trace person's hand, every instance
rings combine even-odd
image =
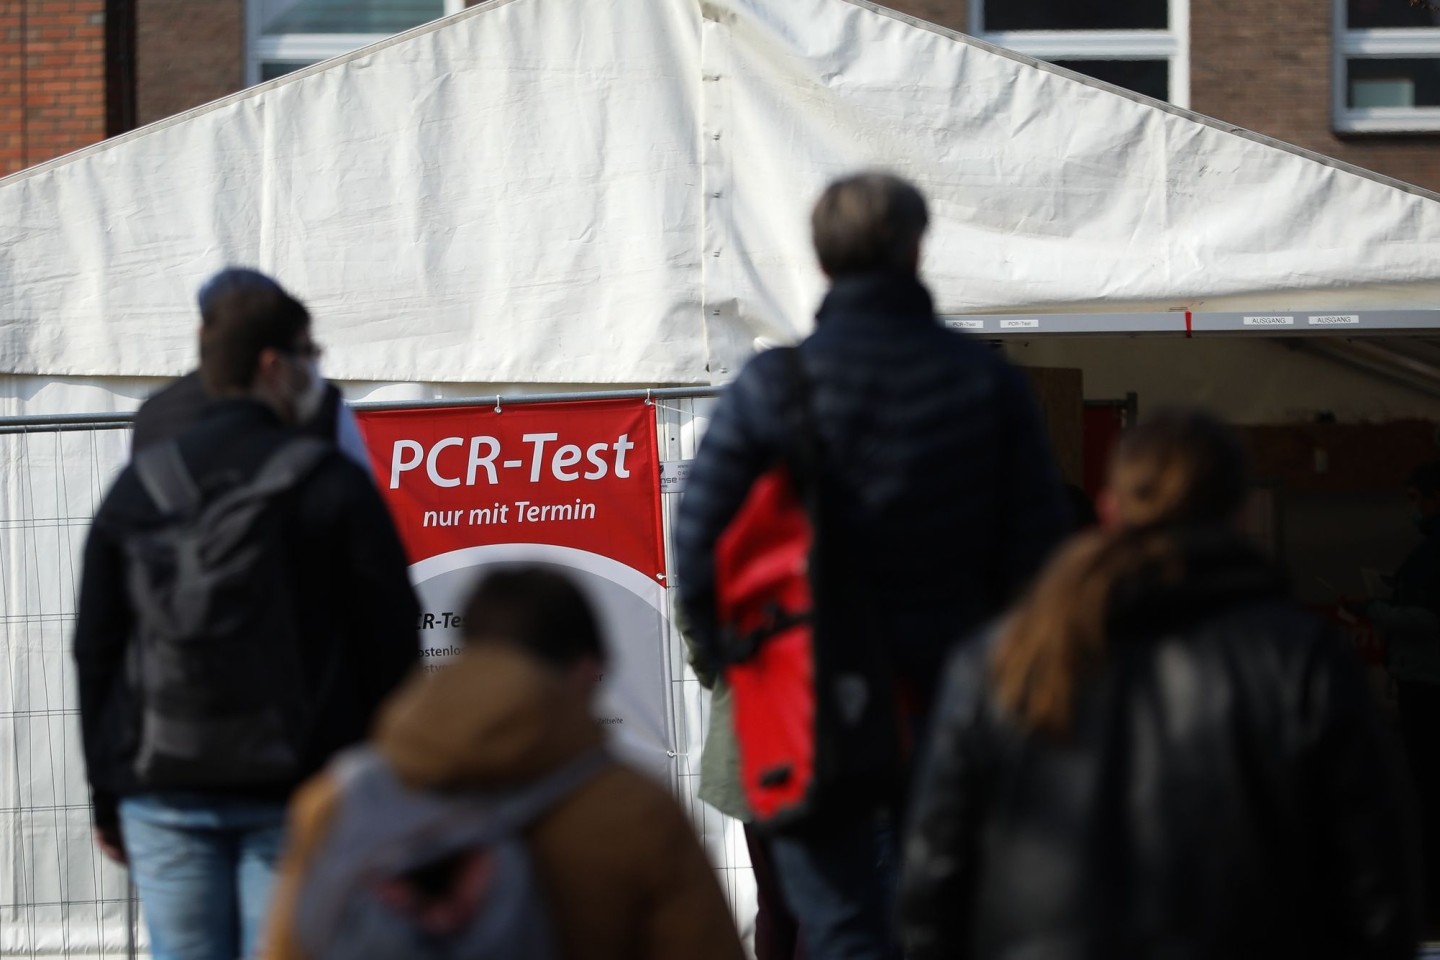
[[[93,831],[94,840],[97,846],[107,858],[120,865],[126,865],[128,861],[119,827],[117,825],[106,827],[95,827]]]

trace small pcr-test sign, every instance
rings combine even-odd
[[[1040,329],[1040,321],[1036,318],[1028,318],[1026,319],[1002,319],[1000,322],[1000,329]]]

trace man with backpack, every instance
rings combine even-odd
[[[908,756],[923,731],[933,689],[952,643],[1006,608],[1068,529],[1068,508],[1033,395],[1022,374],[981,341],[944,329],[917,274],[927,205],[914,186],[886,173],[864,173],[831,183],[813,209],[812,234],[820,265],[833,284],[816,317],[816,331],[796,348],[767,351],[750,361],[717,404],[689,475],[675,533],[679,599],[695,639],[697,673],[720,673],[733,689],[742,771],[749,751],[768,750],[779,732],[807,727],[814,750],[801,761],[760,769],[757,786],[806,797],[771,828],[770,855],[811,960],[898,957],[890,922],[897,863],[896,821],[908,780]],[[815,537],[806,562],[812,609],[781,608],[769,643],[749,624],[724,621],[726,599],[736,586],[723,575],[730,542],[746,542],[761,561],[782,557],[778,522],[735,533],[757,496],[768,496],[777,465],[786,467],[806,506]],[[734,677],[745,681],[776,720],[748,715]],[[814,677],[798,695],[765,697],[788,677]],[[793,643],[796,628],[813,633],[807,646]]]
[[[85,754],[98,845],[131,868],[157,960],[227,960],[252,955],[281,843],[285,802],[294,788],[340,749],[364,736],[379,704],[416,664],[418,605],[408,581],[406,560],[386,508],[366,473],[329,443],[293,430],[317,354],[306,309],[277,284],[237,284],[207,301],[200,345],[202,379],[212,401],[193,428],[138,452],[104,498],[87,541],[75,639]]]
[[[462,618],[466,649],[453,665],[415,678],[386,706],[371,746],[348,752],[298,794],[291,811],[290,836],[264,955],[269,960],[397,960],[415,958],[562,960],[742,960],[742,949],[714,873],[681,810],[662,786],[610,759],[591,707],[607,659],[592,608],[569,579],[542,566],[491,571],[468,599]]]

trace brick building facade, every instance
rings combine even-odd
[[[243,88],[249,82],[296,65],[248,63],[247,0],[0,0],[0,173],[12,172],[135,125],[152,122]],[[1332,101],[1336,30],[1330,3],[1302,0],[1178,0],[1185,4],[1189,109],[1430,189],[1440,190],[1440,132],[1336,132]],[[895,9],[966,33],[975,27],[968,4],[984,0],[888,0]],[[134,18],[129,38],[112,23],[107,48],[106,11],[118,9]],[[133,53],[133,71],[115,70],[115,57]],[[1403,6],[1408,0],[1366,0]],[[458,8],[460,0],[448,0],[446,10]],[[1127,0],[1107,0],[1123,7]]]
[[[105,0],[0,0],[0,176],[102,139],[107,134],[106,111]]]
[[[1440,134],[1372,133],[1339,134],[1332,130],[1331,104],[1333,33],[1326,5],[1307,0],[1195,0],[1191,12],[1193,110],[1430,190],[1440,190]]]
[[[245,0],[136,0],[135,15],[136,72],[134,77],[137,125],[145,125],[233,93],[245,86]]]
[[[1192,0],[1188,3],[1190,96],[1188,106],[1194,111],[1430,190],[1440,190],[1440,133],[1338,133],[1333,129],[1332,104],[1334,29],[1330,3],[1313,0]],[[891,8],[965,33],[973,26],[967,0],[887,0]],[[1388,0],[1397,7],[1408,7],[1407,0]]]

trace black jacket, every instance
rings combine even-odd
[[[1393,577],[1393,591],[1390,600],[1371,600],[1366,607],[1366,614],[1375,625],[1385,646],[1387,670],[1398,684],[1400,698],[1430,695],[1423,688],[1440,687],[1440,517],[1428,517],[1419,521],[1419,529],[1425,538],[1405,558]]]
[[[168,384],[147,398],[136,412],[132,433],[132,452],[137,452],[155,443],[179,436],[194,427],[202,418],[211,402],[198,371],[192,371]],[[301,431],[326,441],[336,442],[338,430],[338,418],[343,400],[339,389],[327,382],[324,399],[311,419],[299,427]]]
[[[948,672],[914,800],[902,879],[901,926],[909,960],[948,958],[1340,958],[1413,958],[1420,926],[1413,814],[1392,746],[1353,656],[1323,623],[1284,599],[1275,575],[1246,547],[1222,540],[1187,542],[1182,579],[1143,575],[1123,585],[1111,610],[1109,659],[1080,689],[1069,739],[1022,733],[989,696],[989,643],[960,650]]]
[[[1394,575],[1392,602],[1395,606],[1425,608],[1440,619],[1440,517],[1431,516],[1420,520],[1416,523],[1424,539],[1406,557]]]
[[[418,660],[418,604],[408,579],[406,559],[387,510],[374,485],[360,468],[335,450],[275,506],[286,514],[289,569],[302,603],[298,635],[304,639],[305,687],[314,693],[318,723],[310,744],[308,769],[315,771],[337,750],[364,737],[379,703],[407,674]],[[74,646],[78,673],[86,763],[98,824],[112,822],[115,798],[139,791],[131,772],[136,711],[123,669],[133,613],[125,588],[126,562],[120,538],[125,529],[157,519],[159,512],[129,466],[118,477],[98,511],[87,542]],[[292,432],[266,407],[250,400],[227,400],[211,405],[199,423],[178,438],[183,459],[201,489],[227,471],[248,478]],[[295,784],[279,784],[262,795],[283,798]]]
[[[819,310],[816,331],[798,347],[824,451],[824,481],[831,493],[826,521],[839,527],[830,543],[840,543],[855,566],[845,579],[865,585],[852,597],[854,621],[879,625],[877,632],[922,697],[939,676],[950,643],[997,613],[1024,585],[1068,528],[1068,508],[1031,389],[1021,373],[985,344],[945,328],[936,320],[930,296],[914,277],[881,274],[837,280]],[[753,358],[718,402],[688,479],[674,538],[681,605],[698,647],[697,666],[712,666],[715,653],[714,546],[754,482],[795,443],[787,428],[791,379],[785,358],[774,350]]]

